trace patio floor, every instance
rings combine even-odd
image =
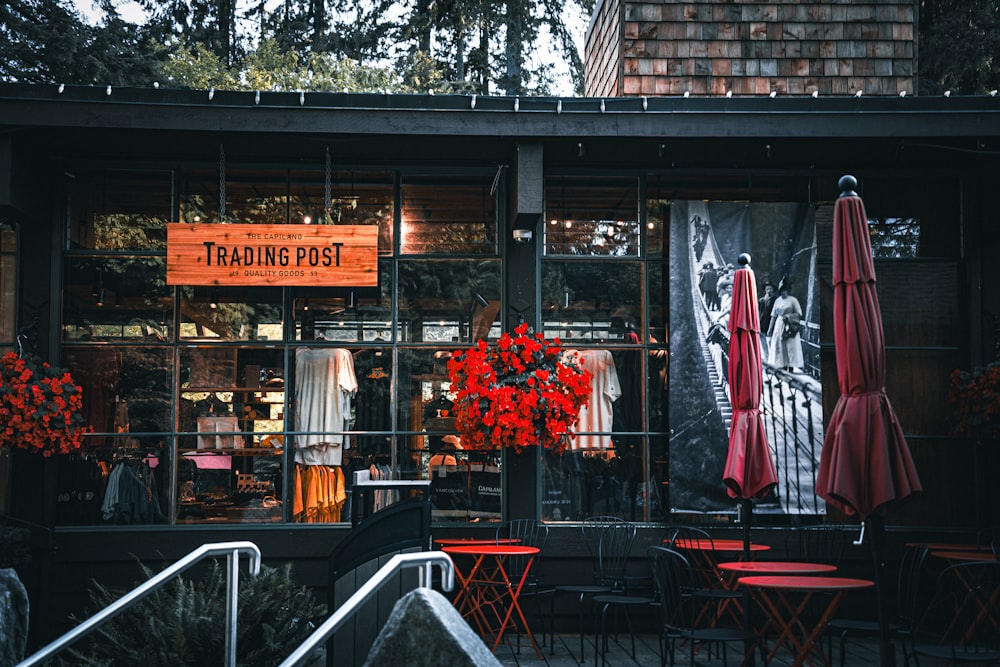
[[[555,667],[579,667],[579,634],[557,634],[554,639],[554,654],[550,655],[549,646],[543,646],[543,661],[539,659],[529,644],[522,643],[519,654],[514,645],[500,645],[495,654],[502,665],[536,667],[543,664]],[[612,667],[653,667],[660,664],[658,641],[654,634],[636,635],[636,657],[631,656],[631,645],[627,634],[620,634],[617,639],[611,638],[606,664]],[[849,667],[875,667],[879,665],[878,643],[876,639],[866,638],[852,638],[848,643],[845,664]],[[724,665],[721,657],[715,654],[709,659],[702,648],[696,656],[695,664],[701,667]],[[740,665],[743,658],[742,647],[736,644],[729,645],[728,664],[736,667]],[[769,667],[786,667],[791,665],[794,657],[786,651],[780,653],[769,663]],[[675,655],[676,665],[689,665],[690,655],[687,646],[678,645]],[[586,637],[584,665],[594,665],[593,637]],[[840,665],[839,646],[834,641],[832,665]],[[824,637],[823,646],[829,656],[829,649]],[[900,649],[897,643],[893,648],[899,655]],[[757,654],[757,665],[763,664]]]

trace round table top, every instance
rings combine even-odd
[[[479,545],[514,544],[522,541],[517,538],[502,538],[498,539],[492,538],[481,538],[461,537],[459,538],[443,538],[435,539],[434,542],[439,545],[444,546]]]
[[[875,583],[871,580],[842,577],[820,576],[761,575],[741,577],[736,581],[740,584],[752,587],[786,590],[818,591],[827,590],[844,590],[861,589],[874,587]]]
[[[957,551],[980,552],[991,553],[992,549],[990,545],[986,545],[969,543],[949,543],[945,542],[933,543],[907,542],[904,546],[911,547],[915,547],[924,544],[932,551]]]
[[[744,549],[744,541],[737,539],[712,539],[714,540],[700,539],[680,538],[674,541],[674,546],[679,549],[706,551],[729,552],[742,552]],[[771,547],[768,545],[756,543],[751,543],[748,548],[752,552],[757,552],[768,551]]]
[[[449,554],[482,555],[533,555],[539,553],[540,550],[536,547],[506,544],[493,544],[444,546],[441,550]]]
[[[936,557],[951,561],[972,562],[988,562],[998,559],[990,552],[971,551],[957,550],[936,550],[930,552],[930,555]]]
[[[771,575],[780,574],[817,574],[828,573],[836,571],[837,567],[829,564],[792,561],[735,561],[718,563],[719,569],[732,572],[752,574],[767,574]]]

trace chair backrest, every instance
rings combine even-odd
[[[666,531],[664,539],[664,546],[679,551],[684,551],[684,540],[691,540],[704,541],[710,544],[713,544],[713,539],[708,531],[693,526],[679,525],[677,526],[669,526]]]
[[[964,562],[948,566],[938,575],[934,594],[926,623],[921,623],[921,634],[931,638],[940,644],[950,645],[954,651],[960,651],[964,654],[1000,651],[1000,560]],[[998,652],[993,659],[1000,659]]]
[[[535,547],[539,549],[539,553],[533,559],[526,584],[530,586],[541,582],[543,578],[542,569],[542,558],[548,537],[548,525],[532,519],[519,519],[503,522],[498,526],[495,535],[497,541],[509,539],[517,540],[518,545]],[[507,566],[508,574],[515,580],[519,580],[529,561],[528,557],[518,556],[508,557]]]
[[[993,526],[988,528],[984,528],[977,531],[976,539],[976,543],[981,546],[986,546],[990,548],[995,558],[1000,558],[1000,526]]]
[[[710,533],[703,529],[691,526],[674,526],[669,528],[664,539],[665,546],[683,555],[689,565],[694,585],[703,588],[719,588],[722,584],[722,576],[716,565],[717,561],[715,552],[714,541]]]
[[[917,544],[907,548],[902,557],[898,574],[897,589],[898,618],[900,626],[907,631],[912,631],[917,614],[926,608],[925,599],[928,595],[929,586],[924,585],[923,578],[926,574],[925,563],[929,551],[928,544]]]
[[[628,559],[637,534],[637,526],[617,517],[602,516],[585,519],[581,525],[583,538],[593,560],[593,579],[596,584],[610,586],[614,590],[622,591],[626,589],[626,573]]]
[[[692,628],[691,618],[690,591],[695,587],[690,564],[682,553],[663,546],[652,546],[647,549],[647,555],[650,561],[654,587],[654,597],[658,603],[663,627],[680,630]]]
[[[817,525],[800,528],[789,532],[786,538],[786,552],[791,559],[812,562],[819,562],[839,566],[847,545],[847,537],[845,532],[838,527],[823,525]]]

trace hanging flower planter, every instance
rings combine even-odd
[[[960,369],[952,370],[948,392],[948,402],[951,409],[949,419],[952,435],[983,441],[996,441],[1000,440],[1000,361],[995,361],[983,367],[979,367],[970,372]]]
[[[534,445],[558,452],[565,450],[582,406],[588,402],[592,378],[591,373],[581,368],[574,355],[563,351],[558,337],[549,342],[540,333],[532,334],[524,322],[515,328],[513,336],[505,331],[494,347],[481,340],[467,350],[454,352],[448,363],[448,373],[456,394],[454,413],[464,449],[510,448],[517,452]]]
[[[68,453],[80,448],[85,434],[92,430],[84,424],[82,412],[82,388],[76,385],[68,371],[50,365],[33,356],[23,357],[11,352],[0,358],[0,449],[18,449],[48,457],[53,454]]]

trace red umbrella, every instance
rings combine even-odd
[[[882,552],[884,533],[881,516],[889,505],[921,490],[921,485],[901,428],[885,391],[884,334],[875,282],[875,273],[866,215],[862,201],[854,191],[858,183],[853,176],[843,176],[838,183],[842,192],[835,205],[833,242],[834,336],[840,395],[827,428],[816,485],[817,494],[848,515],[856,514],[872,526],[872,548],[880,627],[880,653],[883,665],[893,664],[892,650],[884,615],[881,588]]]
[[[749,551],[750,499],[766,495],[778,482],[776,469],[767,440],[760,408],[763,374],[757,293],[754,273],[750,267],[750,256],[744,253],[737,259],[741,267],[735,271],[728,327],[730,333],[728,367],[730,399],[733,409],[730,429],[728,454],[723,479],[730,496],[741,499],[745,540],[745,551]]]
[[[857,514],[863,519],[883,510],[889,504],[921,490],[921,486],[902,431],[885,391],[884,334],[875,283],[875,274],[866,215],[862,201],[853,191],[857,180],[846,175],[840,182],[843,193],[835,205],[833,244],[834,336],[838,376],[841,394],[827,427],[817,481],[817,493],[830,504],[849,515]]]

